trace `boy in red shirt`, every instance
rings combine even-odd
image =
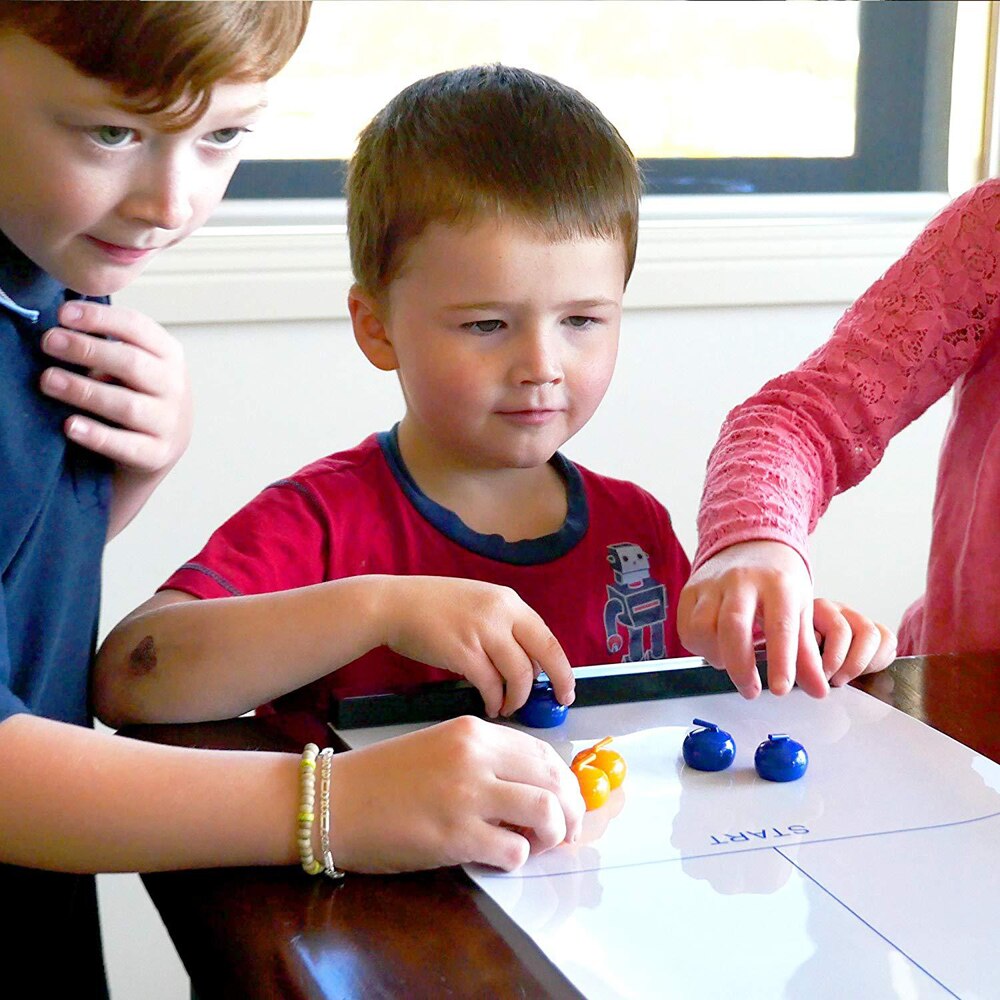
[[[577,91],[528,71],[492,65],[442,73],[406,88],[364,129],[348,175],[348,226],[355,279],[349,302],[355,337],[373,366],[398,373],[406,410],[398,426],[273,484],[217,531],[202,550],[111,634],[100,653],[95,690],[98,706],[113,720],[175,721],[236,715],[266,703],[304,737],[322,734],[330,696],[377,692],[423,680],[464,675],[481,691],[489,714],[508,714],[525,702],[536,670],[546,671],[561,702],[572,701],[572,666],[680,655],[674,604],[690,568],[664,508],[643,489],[575,466],[558,451],[595,412],[614,373],[624,289],[635,259],[641,184],[636,160],[614,127]],[[851,624],[828,604],[829,636],[851,647]],[[137,652],[156,669],[134,670]]]
[[[624,141],[596,107],[572,89],[528,71],[496,66],[446,72],[409,86],[362,132],[348,179],[348,224],[355,279],[349,300],[356,341],[375,367],[398,374],[407,409],[398,426],[272,485],[216,532],[201,553],[174,574],[155,597],[116,630],[101,653],[113,715],[178,720],[202,709],[207,697],[221,716],[265,704],[324,720],[330,696],[367,693],[461,673],[481,690],[489,713],[511,712],[525,701],[535,669],[547,671],[561,700],[571,700],[571,665],[679,655],[674,605],[690,569],[664,507],[637,486],[594,474],[569,462],[557,451],[594,414],[613,373],[625,287],[635,259],[640,182],[637,164]],[[116,668],[150,634],[161,668],[141,678]],[[852,635],[843,617],[828,614],[831,633]],[[197,672],[164,669],[197,662]]]
[[[441,74],[405,89],[362,133],[348,180],[348,219],[356,284],[349,301],[357,342],[374,366],[399,376],[407,409],[399,425],[273,484],[217,531],[200,553],[170,578],[134,627],[124,626],[104,652],[129,650],[147,633],[176,662],[198,660],[197,685],[167,693],[162,669],[121,689],[132,715],[146,702],[174,716],[218,686],[239,692],[240,701],[225,700],[229,712],[265,703],[325,719],[330,696],[378,692],[462,673],[481,689],[489,713],[510,712],[525,701],[536,667],[547,671],[561,700],[571,699],[573,666],[681,654],[673,606],[690,568],[664,508],[641,488],[576,467],[557,450],[591,418],[614,372],[624,288],[634,260],[640,189],[638,166],[624,141],[593,105],[571,89],[527,71],[488,66]],[[252,594],[258,626],[244,634],[237,607]],[[193,613],[197,620],[198,653],[180,640]]]

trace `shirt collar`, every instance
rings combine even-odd
[[[574,548],[585,537],[589,524],[589,510],[585,486],[580,471],[558,451],[550,461],[565,483],[567,495],[567,516],[562,526],[553,533],[542,537],[509,542],[499,534],[488,535],[479,533],[470,528],[453,512],[438,504],[421,491],[406,466],[399,449],[397,423],[391,431],[378,433],[377,440],[392,474],[412,505],[422,517],[447,538],[469,551],[499,562],[521,566],[538,565],[556,560]]]
[[[36,323],[40,314],[65,295],[65,287],[24,255],[4,234],[0,233],[0,300],[0,307]]]

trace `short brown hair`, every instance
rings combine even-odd
[[[57,0],[0,0],[0,32],[12,30],[25,34],[72,64],[82,74],[104,81],[118,91],[129,110],[163,116],[173,129],[185,128],[200,117],[208,103],[211,86],[224,79],[246,82],[267,81],[283,67],[300,43],[308,20],[310,0],[268,0],[264,2],[172,2],[168,0],[89,0],[80,3]]]
[[[559,239],[583,235],[622,240],[626,252],[626,282],[635,261],[641,179],[637,162],[623,138],[596,106],[574,89],[533,71],[492,64],[444,72],[416,82],[397,95],[361,132],[346,182],[348,232],[354,278],[367,293],[379,298],[399,271],[406,247],[432,222],[459,223],[511,215]]]

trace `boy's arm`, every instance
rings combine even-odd
[[[298,859],[299,759],[296,754],[195,750],[139,742],[21,713],[0,724],[0,862],[63,871],[149,871],[230,865],[294,864]],[[532,852],[541,852],[578,836],[584,807],[575,777],[550,746],[522,732],[466,717],[365,749],[333,756],[331,799],[331,842],[337,866],[352,871],[404,871],[472,861],[514,869]]]
[[[59,315],[62,326],[48,331],[42,339],[43,350],[58,361],[88,369],[84,375],[58,367],[49,368],[41,375],[42,392],[82,411],[66,419],[65,433],[72,441],[112,460],[116,464],[107,538],[112,539],[129,523],[186,449],[191,434],[192,404],[182,346],[153,320],[130,308],[75,300],[62,306]]]
[[[0,725],[0,862],[66,871],[139,871],[235,864],[282,864],[296,861],[297,756],[280,754],[192,751],[143,743],[27,714],[17,714]]]
[[[112,726],[132,722],[180,722],[233,717],[317,679],[384,644],[403,656],[452,671],[469,679],[481,691],[488,714],[510,713],[526,701],[537,667],[550,675],[557,697],[565,704],[572,702],[574,681],[565,653],[542,619],[510,589],[478,581],[440,577],[369,575],[261,595],[198,600],[174,590],[159,593],[120,623],[104,641],[97,658],[91,690],[98,715]]]

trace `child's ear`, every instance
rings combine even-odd
[[[398,362],[385,325],[382,318],[384,310],[378,301],[356,284],[351,287],[348,296],[348,303],[355,339],[364,354],[373,365],[383,371],[395,371],[398,367]]]

